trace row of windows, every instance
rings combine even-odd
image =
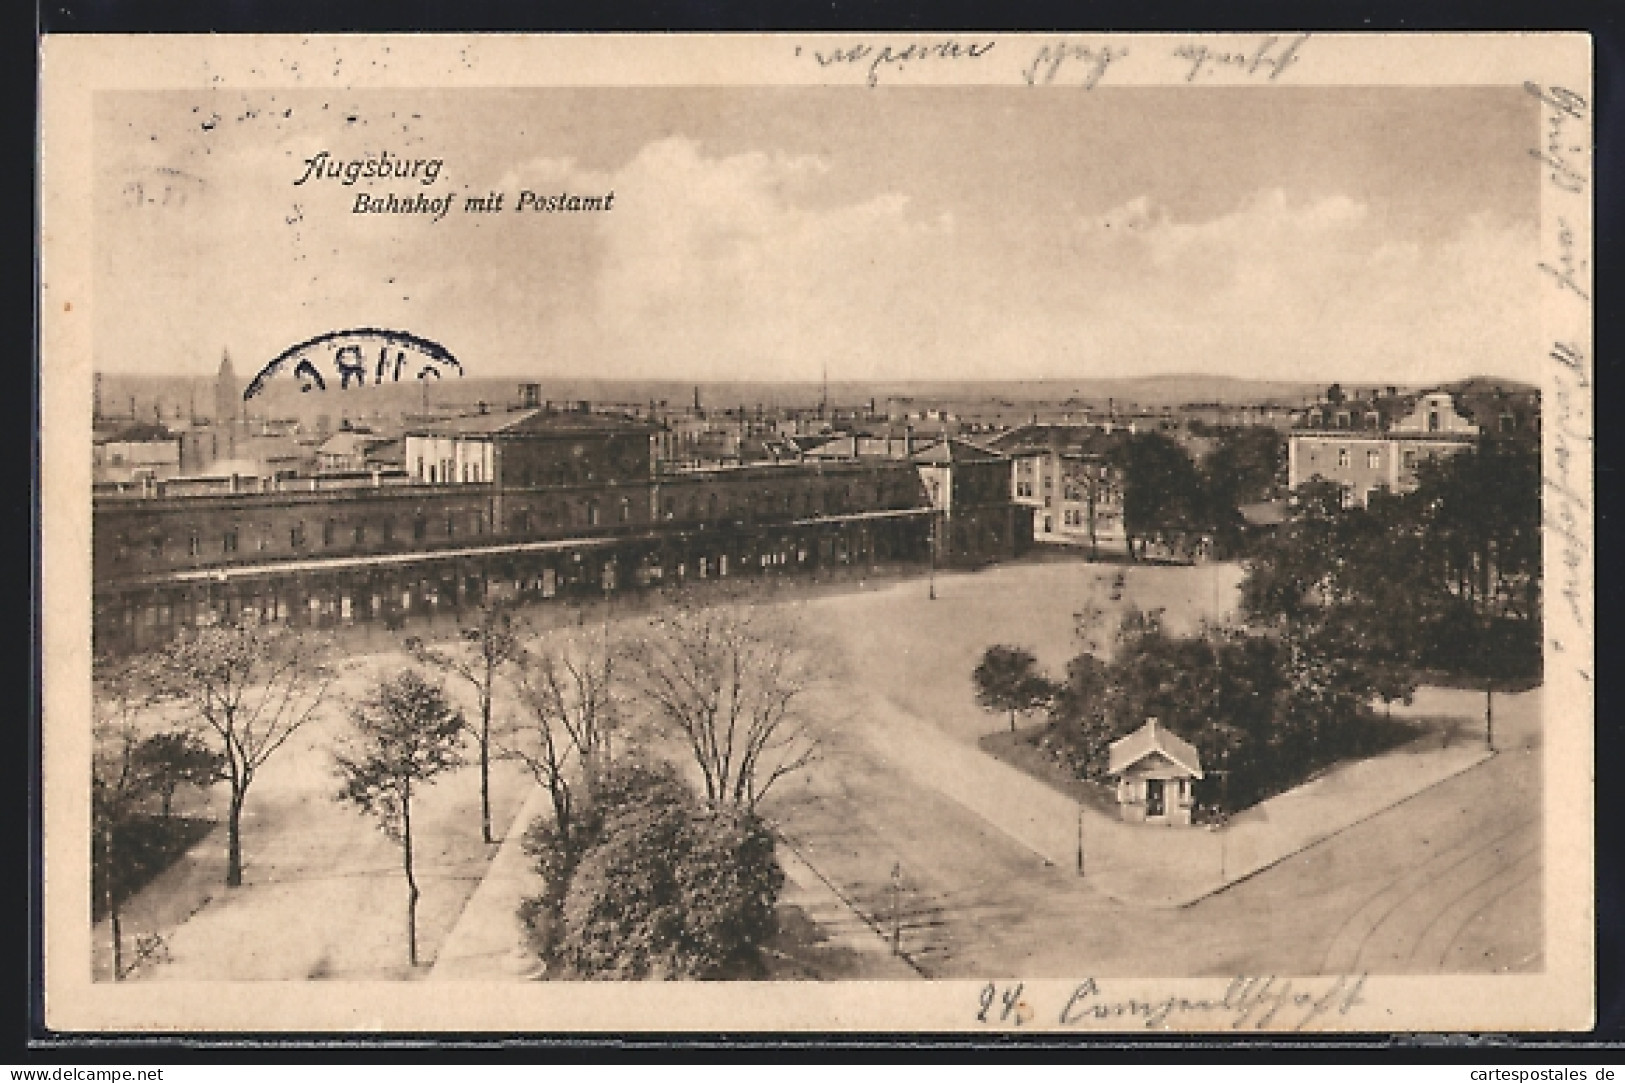
[[[603,518],[599,503],[592,500],[583,506],[566,502],[561,505],[547,505],[540,509],[522,508],[514,512],[509,519],[512,529],[517,533],[526,534],[544,521],[557,528],[573,523],[594,526],[601,525]],[[621,498],[617,510],[617,521],[624,524],[631,520],[631,503],[629,498]]]
[[[692,493],[680,504],[687,519],[698,520],[703,512],[710,519],[738,511],[774,512],[808,516],[850,508],[856,494],[852,484],[826,492],[802,490],[798,496],[793,489],[764,488],[753,494],[732,494],[726,499],[713,492],[703,498]],[[314,528],[301,521],[287,527],[286,548],[297,551],[312,547],[319,530],[319,547],[361,547],[373,543],[392,544],[397,538],[397,523],[392,517],[344,522],[329,517]],[[607,518],[596,500],[580,505],[566,500],[559,505],[520,509],[509,520],[519,533],[529,533],[535,524],[600,526]],[[482,535],[489,529],[483,511],[475,511],[433,516],[419,515],[410,521],[411,539],[420,542],[434,536]],[[223,555],[236,554],[246,542],[262,553],[279,548],[275,529],[267,523],[260,531],[233,526],[218,534],[217,551]],[[216,541],[194,530],[186,538],[186,555],[197,559],[216,551]],[[163,558],[171,542],[164,535],[154,534],[145,541],[150,557]],[[632,521],[632,499],[623,496],[614,507],[614,521],[623,524]],[[114,559],[123,563],[131,556],[132,542],[128,535],[119,536]],[[667,520],[676,518],[680,501],[669,495],[662,502],[661,512]],[[878,483],[873,490],[876,506],[885,507],[889,486]]]
[[[1402,451],[1402,463],[1405,468],[1410,469],[1415,467],[1420,458],[1432,459],[1436,454],[1432,451],[1420,452],[1413,448],[1407,448]],[[1368,449],[1365,454],[1365,464],[1367,469],[1375,470],[1382,468],[1382,452],[1377,449]],[[1349,468],[1352,464],[1352,455],[1348,448],[1338,448],[1337,466],[1341,468]],[[1312,451],[1310,458],[1312,463],[1316,457]]]
[[[1371,449],[1366,452],[1366,469],[1379,469],[1381,465],[1381,452],[1377,449]],[[1339,468],[1349,468],[1352,463],[1351,451],[1347,447],[1338,449],[1337,456],[1337,464]],[[1406,451],[1407,466],[1414,460],[1414,452]],[[1313,462],[1317,457],[1313,449],[1310,450],[1310,461]]]
[[[420,455],[416,461],[416,477],[427,480],[429,484],[448,483],[460,480],[463,483],[478,483],[491,480],[483,476],[483,464],[476,462],[463,462],[459,470],[453,459],[443,459],[436,463],[429,464],[425,470],[425,459]]]
[[[387,544],[397,540],[396,521],[390,518],[342,523],[335,519],[328,519],[320,525],[320,545],[324,547],[347,546],[360,547],[375,541]],[[433,516],[417,515],[410,521],[411,539],[422,542],[434,534],[450,538],[463,534],[483,535],[487,528],[484,512],[477,511]],[[241,551],[244,529],[233,525],[218,534],[218,552],[226,556]],[[213,541],[198,531],[192,531],[186,537],[186,556],[204,557],[214,548]],[[309,547],[311,536],[302,520],[287,528],[287,549],[300,550]],[[249,532],[257,551],[264,552],[278,548],[276,530],[268,524],[256,532]],[[148,554],[154,558],[162,558],[168,549],[169,538],[156,533],[146,540]],[[122,562],[130,557],[131,543],[128,535],[120,535],[115,551],[115,559]]]

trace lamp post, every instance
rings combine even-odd
[[[1219,878],[1222,885],[1227,880],[1226,846],[1227,842],[1226,823],[1221,820],[1220,822],[1209,824],[1207,829],[1219,837]]]
[[[900,862],[894,862],[891,877],[892,899],[892,953],[900,956],[901,930],[900,901],[901,891],[901,873]]]
[[[930,558],[929,587],[928,596],[929,600],[936,600],[935,582],[938,542],[938,528],[939,514],[937,510],[933,508],[930,524],[929,554]]]

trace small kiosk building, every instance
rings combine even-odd
[[[1117,777],[1117,795],[1123,821],[1175,825],[1189,825],[1194,801],[1194,781],[1203,778],[1198,752],[1191,744],[1161,726],[1154,717],[1137,730],[1113,743],[1109,749],[1109,774]]]

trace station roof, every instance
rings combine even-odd
[[[653,424],[622,415],[534,408],[515,411],[469,415],[416,424],[407,429],[407,435],[422,436],[460,437],[546,435],[580,433],[653,432]]]

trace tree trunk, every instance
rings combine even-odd
[[[479,744],[479,760],[482,838],[487,845],[493,842],[491,819],[489,760],[491,705],[491,694],[488,687],[482,699],[482,717]]]
[[[410,788],[408,784],[403,796],[402,810],[403,828],[403,867],[408,886],[407,924],[409,964],[415,968],[418,964],[418,958],[416,934],[416,912],[420,893],[414,876],[410,808]]]
[[[1486,678],[1485,692],[1486,696],[1485,716],[1486,720],[1486,749],[1494,751],[1493,738],[1493,706],[1492,702],[1493,688],[1493,678]]]
[[[234,786],[228,809],[228,863],[226,881],[227,887],[239,887],[242,883],[241,831],[241,813],[246,791]]]
[[[102,836],[104,873],[104,902],[109,918],[112,953],[112,973],[115,981],[123,980],[122,940],[120,915],[113,872],[113,844],[111,831],[103,831]]]
[[[1010,731],[1015,734],[1016,731],[1016,711],[1011,708],[1010,715]]]

